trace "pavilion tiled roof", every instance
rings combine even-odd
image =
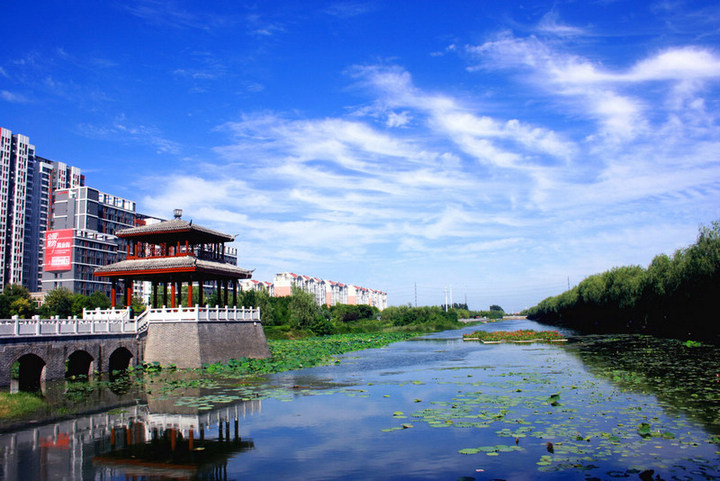
[[[101,277],[132,276],[145,277],[168,272],[184,272],[211,275],[239,279],[250,279],[253,271],[225,263],[198,259],[193,256],[179,256],[175,257],[141,258],[125,260],[109,265],[96,268],[94,275]]]
[[[186,221],[182,219],[177,218],[164,221],[158,223],[124,229],[120,230],[115,233],[118,237],[142,237],[159,234],[173,234],[188,233],[196,237],[201,237],[214,238],[221,241],[230,242],[234,241],[234,236],[217,231],[201,226],[193,224],[192,221]]]

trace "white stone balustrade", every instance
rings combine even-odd
[[[130,319],[130,308],[122,309],[114,309],[116,308],[104,309],[97,308],[91,310],[83,309],[83,314],[82,318],[88,320],[118,320],[123,319],[127,320]]]
[[[260,322],[260,308],[227,306],[223,307],[216,306],[214,307],[196,305],[193,307],[165,308],[167,307],[149,309],[147,316],[147,322],[151,323],[160,322],[215,322],[217,321]]]
[[[42,319],[38,316],[28,319],[19,319],[16,315],[11,319],[0,320],[0,339],[5,338],[35,336],[49,337],[58,336],[130,334],[145,332],[149,323],[168,322],[260,322],[260,309],[249,307],[201,307],[197,305],[189,308],[154,308],[148,309],[132,320],[129,309],[83,310],[83,318],[61,319],[57,316],[49,319]]]
[[[40,319],[38,315],[30,319],[19,319],[15,315],[13,318],[0,320],[0,338],[37,336],[48,337],[86,335],[133,333],[137,332],[137,324],[135,320],[125,319],[82,319],[75,317],[68,319],[61,319],[57,317],[49,319]]]

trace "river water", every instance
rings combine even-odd
[[[337,364],[288,372],[249,382],[219,379],[215,385],[154,394],[123,407],[53,423],[34,425],[0,434],[1,480],[26,479],[98,480],[183,479],[224,480],[255,479],[352,480],[631,479],[720,479],[720,357],[715,347],[688,347],[678,342],[635,336],[577,336],[562,344],[485,344],[461,340],[461,333],[476,330],[547,329],[531,321],[514,320],[440,333],[382,348],[347,354]]]

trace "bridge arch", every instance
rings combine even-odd
[[[113,376],[114,371],[125,371],[130,366],[130,362],[134,355],[126,348],[121,346],[115,349],[109,357],[108,365],[109,373]]]
[[[65,378],[76,378],[80,376],[90,377],[93,371],[95,358],[84,350],[76,350],[67,358],[67,366],[65,374]]]
[[[19,365],[18,378],[18,391],[35,392],[41,391],[46,377],[46,362],[39,356],[35,354],[30,353],[20,356],[17,360]]]

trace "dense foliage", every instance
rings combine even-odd
[[[238,306],[260,307],[262,321],[267,337],[274,339],[294,338],[347,333],[376,332],[431,332],[457,328],[461,326],[459,319],[487,317],[493,319],[502,318],[504,313],[500,307],[496,305],[485,311],[469,311],[466,304],[454,304],[449,310],[439,306],[429,306],[413,307],[409,305],[387,307],[382,312],[375,306],[338,304],[333,306],[319,306],[312,295],[294,287],[291,295],[286,297],[271,297],[266,291],[250,291],[238,293]],[[210,306],[214,298],[210,297]]]
[[[375,306],[338,304],[330,307],[318,305],[314,296],[294,286],[291,295],[284,297],[272,297],[265,291],[237,292],[237,307],[259,307],[263,324],[267,337],[273,339],[294,339],[348,333],[379,332],[433,332],[461,327],[459,319],[478,318],[484,317],[494,319],[502,318],[504,314],[500,306],[494,305],[485,311],[469,311],[466,304],[455,304],[449,309],[437,306],[413,307],[409,305],[388,307],[382,312]],[[74,294],[64,287],[47,292],[43,305],[37,309],[25,287],[9,285],[0,296],[0,317],[8,318],[13,314],[25,319],[38,313],[43,319],[54,315],[63,318],[82,315],[83,309],[110,308],[110,300],[102,293],[96,292],[89,296]],[[212,306],[221,303],[216,292],[205,297],[205,304]],[[137,315],[146,308],[139,299],[133,298],[133,310]],[[188,295],[186,289],[182,296],[183,305],[187,306]]]
[[[646,269],[639,266],[618,267],[586,278],[578,286],[557,296],[548,298],[527,311],[528,317],[542,322],[570,327],[585,331],[610,332],[646,332],[669,336],[692,337],[719,340],[720,324],[714,321],[714,310],[720,295],[720,221],[716,221],[709,227],[701,227],[696,242],[687,248],[678,250],[671,256],[663,254],[655,257]]]
[[[61,287],[48,292],[45,297],[42,305],[38,307],[31,297],[28,289],[20,285],[11,284],[5,286],[0,296],[0,318],[6,319],[16,315],[20,318],[29,318],[37,314],[42,318],[49,318],[54,315],[62,318],[81,317],[84,309],[93,309],[97,308],[106,309],[111,305],[109,298],[103,293],[98,291],[87,296],[82,294],[74,294],[66,288]],[[135,312],[141,312],[145,307],[139,299],[133,298],[132,306]]]

